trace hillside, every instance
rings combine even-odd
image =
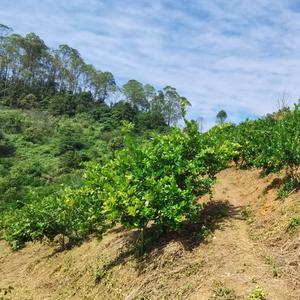
[[[245,299],[256,290],[258,296],[248,299],[264,299],[257,286],[263,290],[267,299],[292,300],[300,298],[299,274],[300,248],[299,223],[300,207],[299,202],[300,196],[299,192],[291,194],[283,201],[277,199],[276,184],[281,176],[271,174],[261,179],[259,171],[230,168],[219,173],[211,201],[206,195],[198,201],[208,203],[204,213],[206,232],[191,231],[187,227],[183,233],[163,236],[151,245],[143,257],[137,259],[132,251],[132,241],[136,234],[136,230],[125,230],[119,227],[111,230],[100,241],[93,237],[69,250],[62,252],[57,251],[60,245],[46,241],[27,244],[25,248],[13,253],[5,242],[1,242],[0,261],[0,284],[2,295],[11,288],[5,299],[199,299]]]
[[[173,87],[168,85],[158,91],[154,86],[130,79],[120,87],[111,72],[99,70],[87,63],[76,49],[64,44],[55,49],[49,48],[39,36],[33,33],[22,35],[13,33],[9,27],[0,24],[0,290],[0,299],[201,299],[217,300],[242,299],[255,300],[300,298],[299,283],[300,171],[300,101],[288,108],[283,101],[278,112],[236,124],[226,121],[230,118],[222,108],[216,116],[216,125],[203,133],[199,122],[188,118],[188,109],[192,104]]]

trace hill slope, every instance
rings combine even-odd
[[[204,197],[201,201],[209,202],[205,211],[207,231],[207,236],[196,237],[190,235],[187,228],[182,234],[163,237],[151,247],[143,258],[136,259],[129,246],[136,233],[117,228],[108,232],[100,242],[94,238],[67,251],[61,252],[56,251],[57,245],[30,243],[23,249],[17,252],[12,252],[4,241],[0,241],[0,296],[6,292],[8,298],[15,299],[201,299],[246,299],[258,286],[262,288],[268,299],[300,299],[300,272],[299,268],[300,254],[300,238],[296,220],[300,216],[299,193],[293,194],[283,201],[276,200],[276,185],[275,174],[261,179],[258,171],[250,171],[236,170],[232,168],[224,170],[219,174],[212,201]]]

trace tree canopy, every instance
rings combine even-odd
[[[227,114],[225,110],[221,110],[217,113],[216,117],[217,121],[219,124],[223,124],[227,118]]]
[[[96,69],[93,65],[86,63],[80,53],[75,49],[65,44],[59,45],[57,49],[50,49],[41,38],[33,32],[24,36],[13,33],[11,29],[4,25],[0,25],[0,105],[16,108],[28,109],[33,108],[47,110],[55,115],[73,115],[84,112],[94,112],[99,108],[98,103],[114,104],[124,101],[129,104],[137,119],[146,121],[153,126],[161,126],[162,121],[167,125],[174,125],[180,118],[180,96],[174,87],[168,86],[161,91],[157,91],[151,84],[144,84],[134,79],[130,80],[121,87],[117,85],[114,75],[110,72]]]

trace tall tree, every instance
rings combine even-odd
[[[21,68],[22,77],[24,82],[29,86],[33,85],[36,80],[39,84],[43,84],[45,77],[46,65],[48,58],[48,49],[43,40],[34,33],[28,33],[22,40]]]
[[[69,46],[64,44],[59,46],[57,53],[61,61],[60,66],[59,74],[60,88],[61,91],[65,90],[70,91],[74,93],[79,91],[79,84],[80,76],[82,75],[84,66],[85,64],[82,58],[77,50]]]
[[[227,114],[225,110],[221,110],[217,113],[216,117],[217,121],[219,124],[223,124],[227,118]]]
[[[95,100],[98,100],[103,102],[108,99],[111,93],[115,92],[116,90],[116,83],[113,74],[109,72],[105,72],[97,71],[93,73],[92,80],[93,95]]]
[[[166,86],[163,90],[164,100],[163,114],[165,118],[165,120],[168,126],[173,125],[175,125],[181,117],[181,101],[182,99],[178,93],[176,89],[170,86]]]
[[[123,92],[125,96],[127,101],[133,106],[131,107],[135,107],[142,111],[147,111],[149,108],[149,103],[146,97],[144,88],[142,83],[141,83],[136,80],[130,80],[124,85],[123,86]]]
[[[156,93],[155,89],[152,85],[148,84],[145,84],[144,87],[144,94],[149,104],[150,104],[154,97],[155,97]],[[149,107],[150,109],[150,106]]]
[[[0,78],[2,79],[6,74],[7,64],[5,44],[6,43],[8,34],[11,33],[12,29],[5,25],[1,24],[0,25]]]

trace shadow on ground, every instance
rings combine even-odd
[[[222,229],[222,224],[226,219],[235,218],[242,219],[240,211],[243,207],[236,207],[232,205],[227,201],[219,200],[215,200],[207,203],[196,218],[196,222],[186,222],[179,232],[173,231],[159,231],[153,226],[146,229],[145,236],[145,242],[142,256],[139,251],[137,241],[139,237],[139,231],[132,231],[125,234],[124,238],[126,242],[123,248],[113,260],[102,266],[96,279],[96,283],[100,281],[111,269],[119,265],[125,264],[130,259],[135,259],[137,263],[137,268],[139,272],[143,272],[143,266],[149,265],[154,260],[158,260],[164,255],[166,246],[172,242],[176,242],[183,247],[182,252],[188,252],[192,251],[202,243],[206,243],[209,236],[217,229]]]

